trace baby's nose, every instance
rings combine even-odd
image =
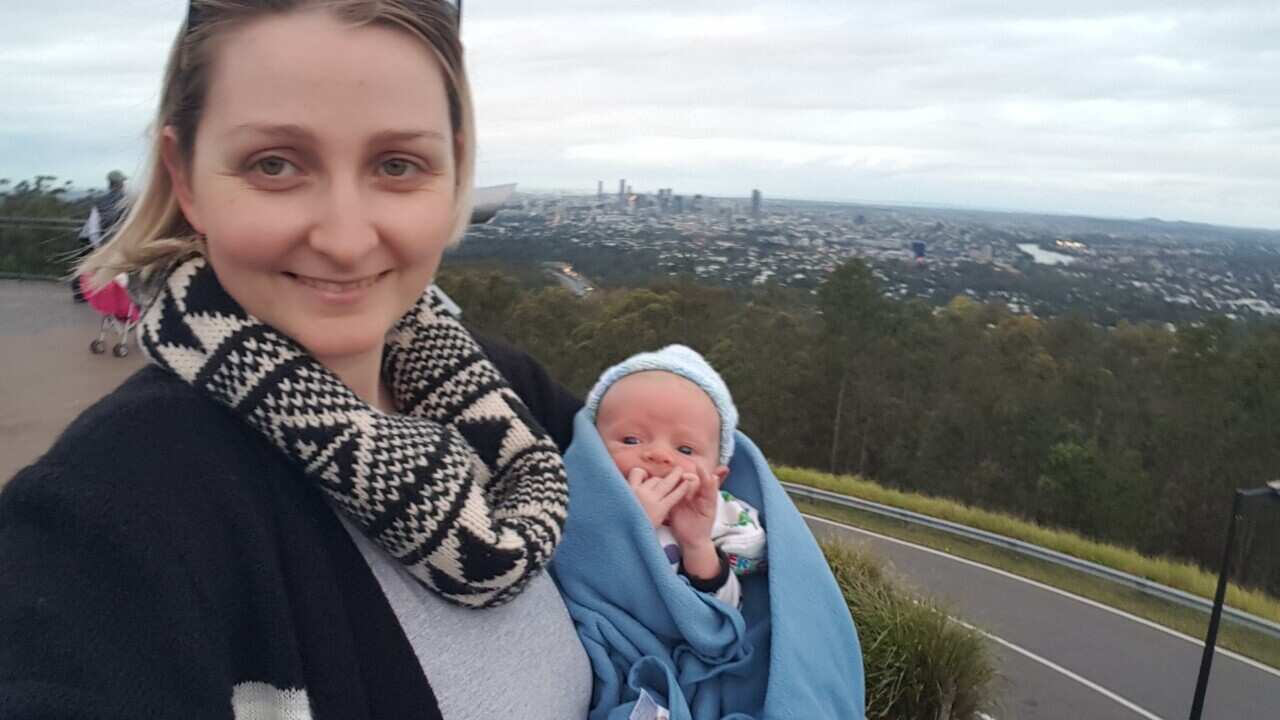
[[[657,448],[650,448],[646,450],[645,458],[651,462],[665,464],[670,464],[672,461],[670,455],[666,452]]]

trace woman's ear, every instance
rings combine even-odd
[[[712,476],[715,480],[717,488],[721,488],[725,479],[730,471],[728,466],[722,465],[714,470]]]
[[[174,194],[187,221],[197,232],[203,233],[202,224],[196,211],[190,178],[190,164],[182,155],[181,148],[176,129],[172,126],[164,126],[161,137],[161,157],[170,181]]]

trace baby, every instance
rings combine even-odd
[[[683,345],[672,345],[655,352],[638,354],[607,370],[589,393],[585,404],[605,446],[656,531],[657,538],[673,568],[687,578],[694,589],[712,594],[730,606],[741,606],[741,590],[737,576],[764,568],[765,535],[757,510],[719,489],[729,473],[728,464],[733,452],[737,413],[725,382],[700,354]]]

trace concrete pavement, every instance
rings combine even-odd
[[[69,421],[141,367],[145,361],[134,343],[127,358],[115,358],[109,349],[115,338],[108,338],[107,353],[94,356],[88,346],[97,335],[100,317],[85,304],[74,304],[67,284],[38,281],[0,280],[0,484],[6,481],[45,451]]]

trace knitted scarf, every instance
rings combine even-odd
[[[568,493],[563,463],[556,447],[465,328],[440,309],[441,299],[432,287],[390,331],[383,358],[383,376],[402,415],[388,415],[367,404],[296,342],[245,312],[224,290],[204,258],[196,257],[177,265],[145,313],[139,329],[140,343],[151,360],[222,404],[263,435],[326,493],[335,507],[423,583],[446,600],[467,607],[492,607],[514,598],[551,558],[566,520]]]

